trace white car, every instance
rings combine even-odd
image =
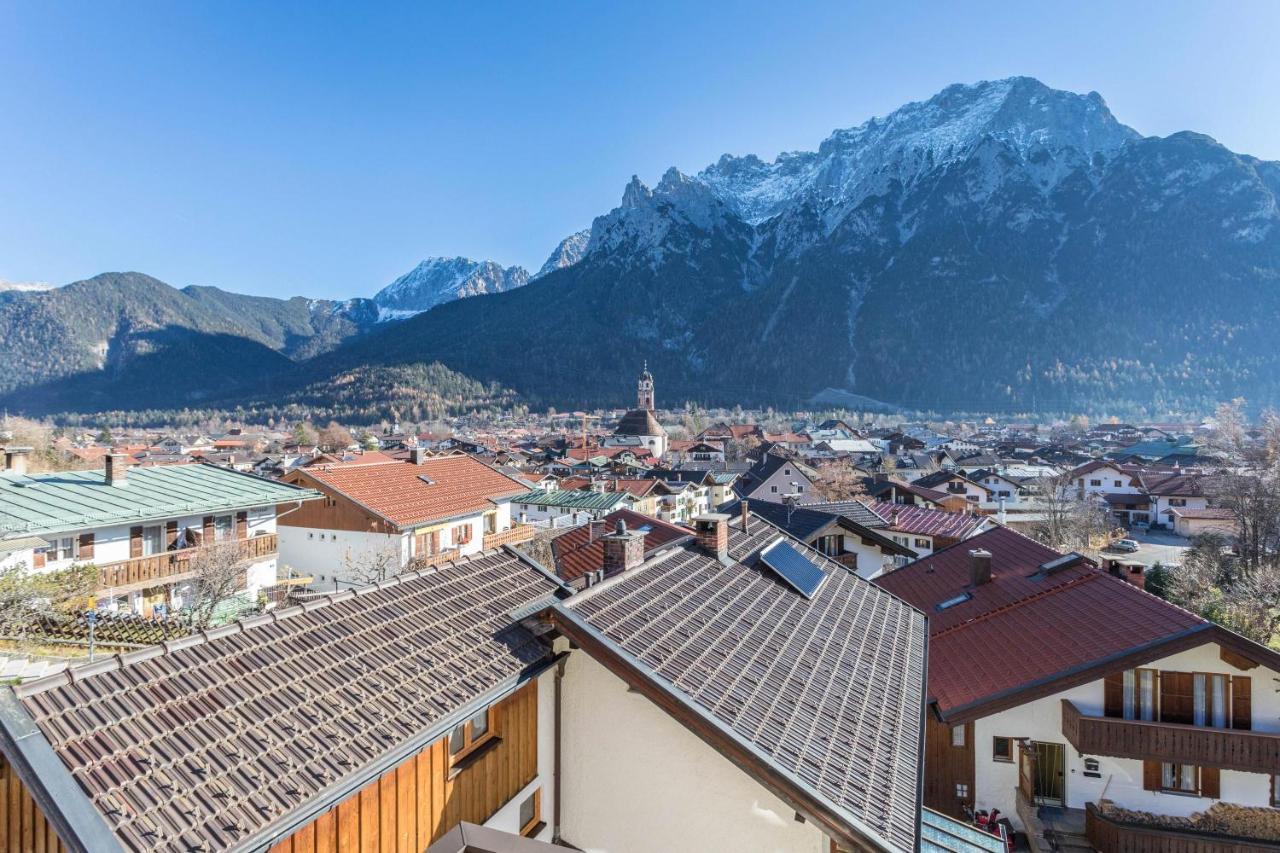
[[[1128,539],[1119,539],[1111,545],[1111,550],[1126,552],[1135,552],[1139,550],[1140,545],[1136,540]]]

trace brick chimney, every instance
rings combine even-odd
[[[627,529],[625,521],[619,519],[614,532],[602,537],[604,552],[604,574],[608,576],[634,568],[644,561],[644,534],[639,531],[632,531]]]
[[[749,509],[747,500],[743,499],[740,503],[741,523],[741,529],[743,533],[749,533]]]
[[[975,587],[991,582],[992,577],[991,561],[992,557],[990,552],[983,549],[974,549],[969,551],[971,574],[971,585]]]
[[[427,458],[427,452],[426,448],[418,447],[412,447],[409,452],[409,461],[415,465],[420,465],[424,463]]]
[[[32,451],[31,447],[22,447],[13,446],[4,448],[4,469],[8,474],[23,475],[27,473],[29,456]]]
[[[1128,582],[1140,589],[1145,589],[1145,581],[1144,566],[1139,564],[1120,565],[1121,577]]]
[[[111,452],[105,456],[105,483],[110,486],[127,486],[126,476],[127,472],[127,454]]]
[[[696,536],[697,547],[706,554],[722,561],[728,560],[728,541],[729,515],[724,513],[706,513],[692,519]]]

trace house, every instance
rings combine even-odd
[[[963,498],[967,503],[981,507],[993,507],[995,503],[993,489],[956,471],[941,470],[911,481],[912,485],[944,492],[949,496]]]
[[[1161,473],[1149,474],[1145,472],[1139,474],[1138,479],[1149,501],[1151,523],[1156,526],[1174,528],[1174,510],[1204,510],[1208,508],[1208,500],[1201,477],[1179,471],[1173,474]]]
[[[803,501],[814,492],[813,483],[816,471],[772,449],[761,455],[760,459],[746,471],[741,474],[732,487],[736,498],[781,503],[784,497],[791,494],[799,495]]]
[[[601,518],[617,509],[634,507],[638,500],[629,491],[561,490],[545,491],[535,490],[516,494],[511,499],[511,512],[518,523],[552,527],[575,526],[588,518]]]
[[[694,537],[644,558],[640,533],[627,530],[605,538],[625,570],[569,598],[552,602],[542,616],[574,649],[563,670],[561,838],[581,848],[621,853],[735,851],[913,850],[917,843],[920,717],[923,673],[923,616],[836,563],[817,554],[754,514],[743,520],[716,513],[694,519]]]
[[[561,580],[576,589],[582,589],[623,569],[617,565],[606,565],[604,537],[616,531],[619,521],[628,530],[640,533],[644,536],[643,551],[646,558],[680,539],[691,539],[694,533],[687,527],[669,523],[629,509],[621,509],[562,533],[550,542],[555,566],[550,566]]]
[[[866,485],[866,493],[876,500],[908,506],[917,506],[957,512],[969,512],[972,508],[963,494],[952,494],[947,492],[891,478],[873,480]]]
[[[1172,831],[1134,822],[1141,815],[1185,817],[1223,801],[1265,812],[1280,801],[1275,781],[1280,749],[1280,694],[1273,689],[1280,672],[1280,655],[1152,595],[1075,554],[1062,555],[1006,528],[996,528],[875,580],[877,584],[929,614],[928,704],[924,805],[958,816],[965,807],[1000,810],[1019,827],[1036,826],[1039,805],[1085,810],[1090,843],[1102,850],[1240,850],[1186,830]]]
[[[622,570],[577,594],[513,549],[487,550],[356,590],[348,589],[176,641],[109,657],[0,691],[0,779],[10,793],[0,805],[3,827],[29,849],[188,851],[193,850],[334,850],[533,853],[522,838],[614,853],[912,851],[920,848],[922,822],[932,838],[958,837],[964,828],[919,807],[927,631],[923,614],[753,516],[731,530],[725,516],[698,518],[694,532],[648,554],[639,531],[616,531],[602,538],[608,561]]]
[[[234,542],[243,557],[244,573],[240,592],[248,599],[277,580],[278,523],[319,499],[317,492],[202,463],[129,467],[123,454],[107,454],[104,469],[49,473],[26,473],[27,448],[7,447],[0,477],[0,551],[5,565],[25,564],[29,570],[46,572],[92,563],[97,574],[95,595],[98,609],[146,616],[172,614],[193,603],[192,561],[201,546]]]
[[[885,520],[885,533],[900,544],[909,547],[922,557],[975,536],[995,526],[990,517],[952,512],[922,506],[897,504],[881,501],[868,503],[869,508]]]
[[[316,465],[292,470],[285,475],[284,482],[320,491],[325,498],[281,519],[281,559],[290,566],[308,571],[322,588],[330,584],[370,582],[414,563],[424,565],[449,560],[506,542],[523,541],[533,534],[513,521],[512,497],[528,492],[529,486],[459,451],[432,457],[416,447],[407,461],[384,460],[379,453],[373,462],[358,461]]]
[[[853,570],[861,577],[870,579],[916,558],[918,554],[885,532],[864,525],[844,515],[810,506],[780,504],[762,501],[754,504],[743,501],[727,504],[720,511],[736,517],[749,506],[751,511],[810,547]]]
[[[1235,511],[1223,508],[1184,508],[1174,507],[1169,510],[1172,528],[1178,535],[1190,538],[1203,534],[1216,534],[1231,538],[1238,536],[1238,526]]]

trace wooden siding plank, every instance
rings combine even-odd
[[[360,850],[364,853],[377,853],[380,840],[379,833],[379,814],[378,803],[379,783],[377,779],[364,787],[359,793],[360,809]]]
[[[395,772],[397,813],[396,824],[396,853],[415,853],[417,801],[416,793],[416,763],[411,760],[400,765]]]
[[[337,806],[337,830],[336,834],[338,850],[348,853],[359,850],[361,841],[360,822],[359,794],[345,800]]]
[[[395,776],[394,771],[389,771],[380,778],[378,792],[379,800],[380,850],[389,853],[396,849],[396,799]]]

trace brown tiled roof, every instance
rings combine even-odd
[[[213,630],[206,640],[197,635],[22,685],[16,690],[20,703],[123,846],[135,850],[218,850],[245,843],[269,825],[316,803],[317,797],[344,780],[361,777],[380,757],[446,725],[476,699],[498,692],[548,655],[544,645],[511,620],[511,611],[552,594],[555,583],[507,551],[489,553],[427,573],[411,575]]]
[[[602,519],[570,530],[552,540],[551,545],[556,564],[556,573],[565,581],[571,583],[579,579],[588,572],[602,569],[604,564],[604,546],[601,537],[612,532],[618,520],[624,520],[629,530],[643,531],[645,535],[645,553],[650,553],[681,538],[691,536],[693,531],[631,510],[622,509],[611,512]]]
[[[703,737],[742,751],[788,780],[782,790],[809,794],[827,813],[836,815],[846,834],[898,849],[912,850],[917,835],[919,765],[923,702],[925,622],[922,614],[798,542],[787,539],[826,575],[811,600],[792,590],[758,560],[758,550],[783,537],[780,530],[752,514],[746,533],[736,518],[730,523],[729,562],[724,565],[689,542],[555,606],[556,621],[588,651],[633,661],[652,690],[690,705],[710,729],[689,725]]]
[[[305,482],[308,478],[314,480],[317,488],[329,488],[351,499],[398,527],[407,527],[491,508],[495,499],[526,492],[526,485],[467,455],[454,454],[429,458],[417,465],[405,462],[374,464],[347,463],[306,468],[299,472]]]
[[[1050,685],[1118,657],[1211,626],[1206,621],[1102,571],[1083,560],[1048,574],[1040,566],[1063,555],[1007,528],[996,528],[876,579],[874,583],[914,604],[930,616],[929,694],[944,719],[1023,690]],[[982,548],[992,554],[992,581],[977,587],[970,586],[970,550]],[[968,601],[940,610],[937,605],[968,592]]]
[[[619,422],[614,431],[614,435],[633,436],[656,436],[666,434],[652,412],[644,409],[638,409],[627,412]]]
[[[931,508],[880,501],[868,503],[869,508],[885,520],[890,529],[901,533],[946,537],[962,539],[983,523],[983,517]]]

